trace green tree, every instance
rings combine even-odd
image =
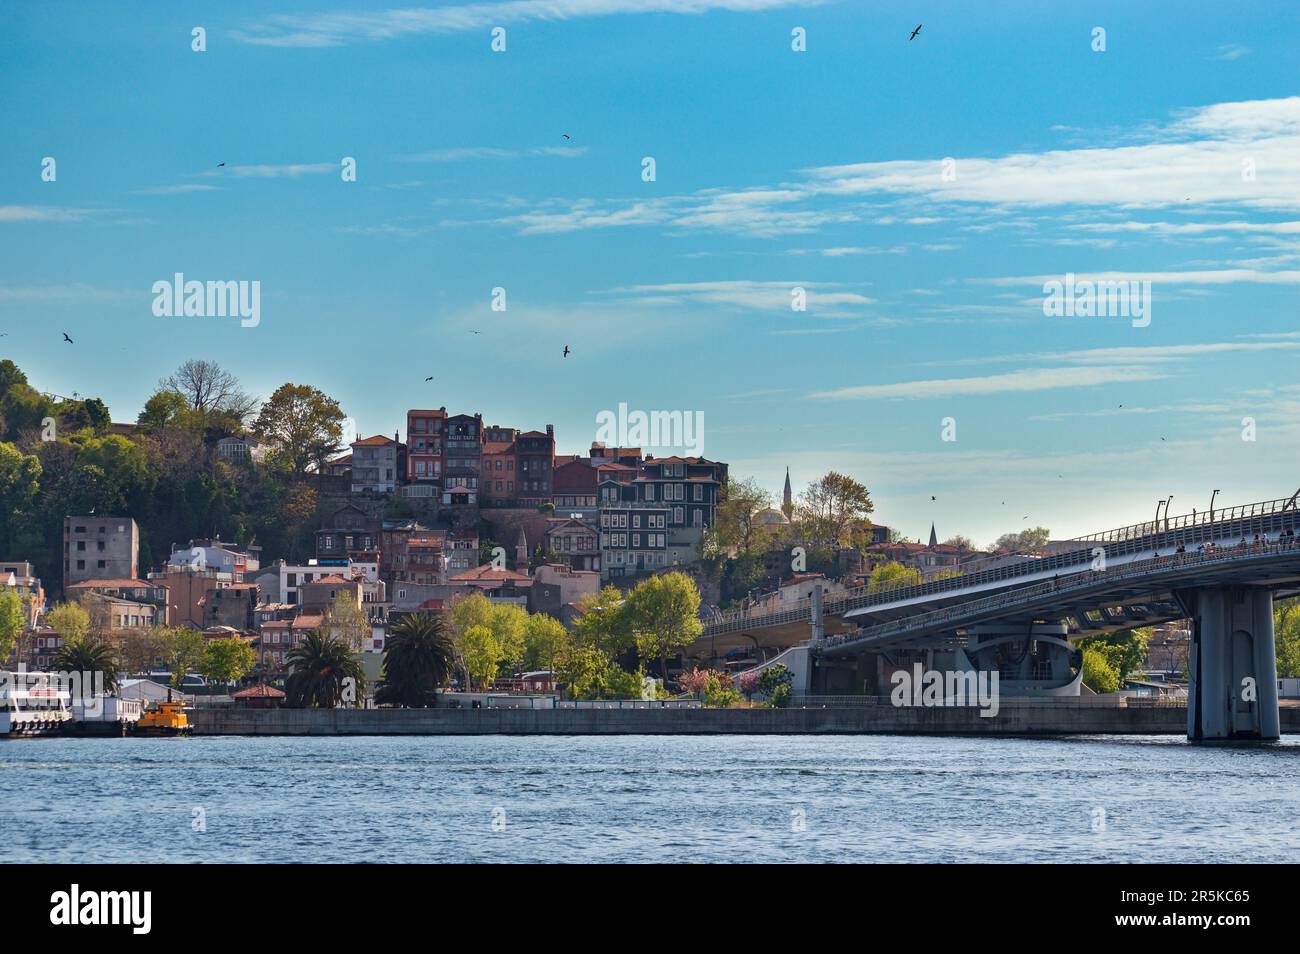
[[[906,566],[895,561],[890,561],[873,568],[868,578],[868,586],[873,592],[920,584],[923,580],[923,575],[918,568]]]
[[[584,645],[596,647],[610,657],[616,658],[631,649],[635,645],[626,600],[623,594],[616,586],[606,585],[595,594],[584,594],[579,600],[577,608],[580,615],[576,621],[573,630],[575,638]]]
[[[545,613],[534,613],[527,617],[524,635],[525,650],[524,657],[524,667],[529,670],[544,669],[554,672],[558,660],[562,658],[572,640],[571,635],[557,619]]]
[[[441,616],[425,612],[404,616],[394,624],[386,640],[383,661],[383,682],[376,691],[375,700],[378,704],[405,707],[427,707],[435,704],[438,688],[447,683],[455,664],[456,648]]]
[[[1300,598],[1275,602],[1275,639],[1277,675],[1283,678],[1300,678]]]
[[[256,663],[256,653],[250,644],[241,638],[231,636],[207,641],[203,657],[200,664],[199,670],[202,675],[225,686],[238,681],[252,669]]]
[[[193,422],[188,418],[189,406],[185,396],[176,391],[164,389],[160,389],[149,398],[137,418],[137,423],[140,427],[150,431],[154,431],[173,426],[186,426],[192,423],[201,423],[201,419]]]
[[[505,657],[505,652],[500,640],[488,626],[477,624],[470,626],[459,635],[458,648],[472,687],[476,686],[480,689],[487,689],[497,676],[501,662]]]
[[[278,388],[261,408],[252,429],[259,440],[269,445],[274,462],[295,474],[304,474],[314,465],[319,473],[329,458],[341,450],[342,426],[345,417],[337,401],[312,386],[287,383]]]
[[[27,622],[24,611],[23,601],[16,590],[3,586],[0,590],[0,668],[3,668],[17,645],[19,638],[25,629]]]
[[[694,580],[680,571],[649,577],[637,585],[627,599],[627,611],[637,650],[642,658],[658,658],[661,673],[666,683],[668,655],[689,645],[703,632],[703,626],[699,618],[700,596]]]
[[[57,605],[45,613],[44,622],[58,634],[64,645],[73,645],[83,641],[90,629],[91,620],[88,612],[76,602],[64,602]]]
[[[1118,680],[1122,684],[1130,674],[1141,669],[1146,658],[1147,645],[1152,633],[1151,628],[1139,628],[1132,630],[1120,631],[1086,638],[1080,641],[1081,648],[1097,650],[1105,656],[1111,668],[1115,670]]]
[[[115,651],[107,643],[97,639],[84,639],[71,643],[66,643],[60,647],[54,661],[54,670],[68,673],[79,672],[102,673],[104,691],[110,694],[114,693],[118,686],[119,671]]]
[[[290,671],[285,684],[285,705],[292,708],[336,708],[346,704],[360,705],[364,697],[365,678],[361,665],[347,644],[317,630],[312,630],[289,654],[286,661]]]
[[[170,684],[175,688],[179,688],[184,678],[189,672],[197,670],[203,663],[207,649],[205,637],[198,631],[183,627],[155,627],[159,640],[159,655],[165,660],[170,672]]]
[[[1118,690],[1120,683],[1119,674],[1111,664],[1105,654],[1097,649],[1093,648],[1083,650],[1083,683],[1094,691],[1101,694],[1114,692]]]
[[[23,454],[13,443],[0,443],[0,553],[14,553],[22,527],[36,512],[42,470],[39,458],[34,455]]]

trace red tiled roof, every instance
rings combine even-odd
[[[395,443],[394,439],[381,435],[375,435],[364,439],[359,439],[352,442],[352,446],[381,446],[390,445]]]
[[[340,575],[332,574],[304,584],[302,585],[323,584],[346,584],[351,582]]]
[[[531,577],[511,571],[493,568],[491,564],[485,564],[451,577],[451,581],[480,582],[491,582],[520,581],[531,580]]]
[[[285,693],[273,687],[265,685],[258,685],[253,687],[235,692],[232,697],[233,699],[252,698],[285,698]]]
[[[162,582],[125,578],[115,579],[92,579],[68,585],[67,589],[88,588],[167,588]]]

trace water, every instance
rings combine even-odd
[[[1300,856],[1295,807],[1300,801],[1300,735],[1271,746],[1193,746],[1178,738],[977,739],[867,736],[535,737],[48,739],[0,741],[0,832],[8,860],[90,862],[355,862],[416,861],[760,862],[973,861],[1295,862]],[[1097,808],[1105,810],[1105,830],[1093,831]]]

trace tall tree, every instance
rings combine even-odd
[[[207,641],[205,649],[199,668],[202,675],[225,686],[237,681],[249,672],[256,663],[256,654],[251,644],[240,638],[232,636]]]
[[[627,609],[638,652],[644,658],[657,658],[660,663],[661,675],[667,681],[667,655],[687,646],[697,638],[704,629],[699,618],[700,596],[694,580],[679,571],[653,576],[637,584],[627,600]]]
[[[364,697],[365,683],[364,673],[356,656],[344,642],[314,630],[306,634],[303,641],[288,654],[287,663],[290,671],[285,683],[286,705],[293,708],[335,708],[345,704],[360,705]]]
[[[160,388],[182,395],[190,407],[205,416],[215,413],[227,414],[242,423],[251,415],[257,403],[256,399],[244,393],[236,376],[215,362],[192,359],[186,361],[173,373],[160,381]]]
[[[383,682],[376,691],[375,700],[377,704],[405,707],[427,707],[435,704],[438,688],[446,684],[455,665],[455,647],[440,615],[420,611],[403,617],[393,625],[385,644],[383,664]]]
[[[338,402],[312,386],[287,383],[278,388],[262,407],[252,429],[257,438],[271,446],[274,461],[294,473],[306,473],[313,464],[319,472],[327,460],[341,449],[343,414]]]
[[[54,662],[54,670],[67,673],[80,672],[102,673],[104,691],[111,694],[116,691],[118,685],[119,669],[114,649],[106,642],[95,639],[86,639],[62,646],[56,655]]]
[[[705,533],[704,550],[726,555],[747,554],[763,549],[771,532],[759,519],[759,512],[771,506],[772,496],[754,480],[747,478],[729,478],[723,487],[714,525]]]
[[[90,615],[76,602],[65,602],[57,605],[45,613],[45,623],[56,632],[64,645],[71,645],[82,641],[89,632],[91,623]]]
[[[992,544],[992,549],[1019,553],[1036,551],[1045,547],[1050,538],[1050,529],[1042,527],[1036,527],[1002,535]]]
[[[801,495],[796,515],[804,537],[812,542],[828,546],[836,546],[849,542],[851,529],[874,511],[874,505],[865,486],[851,477],[833,471],[809,485]]]
[[[26,619],[24,611],[23,601],[16,590],[6,587],[0,587],[0,668],[5,667],[9,657],[17,645],[20,636],[26,627]]]

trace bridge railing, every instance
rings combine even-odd
[[[1236,561],[1280,554],[1300,550],[1300,538],[1291,537],[1274,544],[1259,544],[1240,548],[1212,549],[1200,552],[1187,552],[1136,561],[1109,570],[1086,570],[1063,578],[1017,588],[1009,592],[973,600],[899,620],[863,628],[855,633],[823,638],[814,644],[821,649],[902,634],[912,630],[930,629],[937,625],[978,617],[990,612],[1036,601],[1040,596],[1088,589],[1100,581],[1115,582],[1141,577],[1158,570]]]
[[[1295,497],[1214,510],[1214,521],[1202,520],[1202,515],[1183,515],[1157,524],[1153,521],[1078,538],[1086,547],[1042,557],[1031,557],[995,568],[902,587],[868,585],[850,589],[843,595],[824,599],[824,610],[829,614],[914,599],[1056,570],[1072,570],[1093,560],[1093,550],[1100,544],[1107,560],[1155,549],[1197,546],[1218,540],[1273,534],[1300,529],[1300,514]],[[741,610],[725,613],[704,625],[706,636],[758,626],[771,626],[808,620],[813,601],[806,597],[781,610],[770,612]]]

